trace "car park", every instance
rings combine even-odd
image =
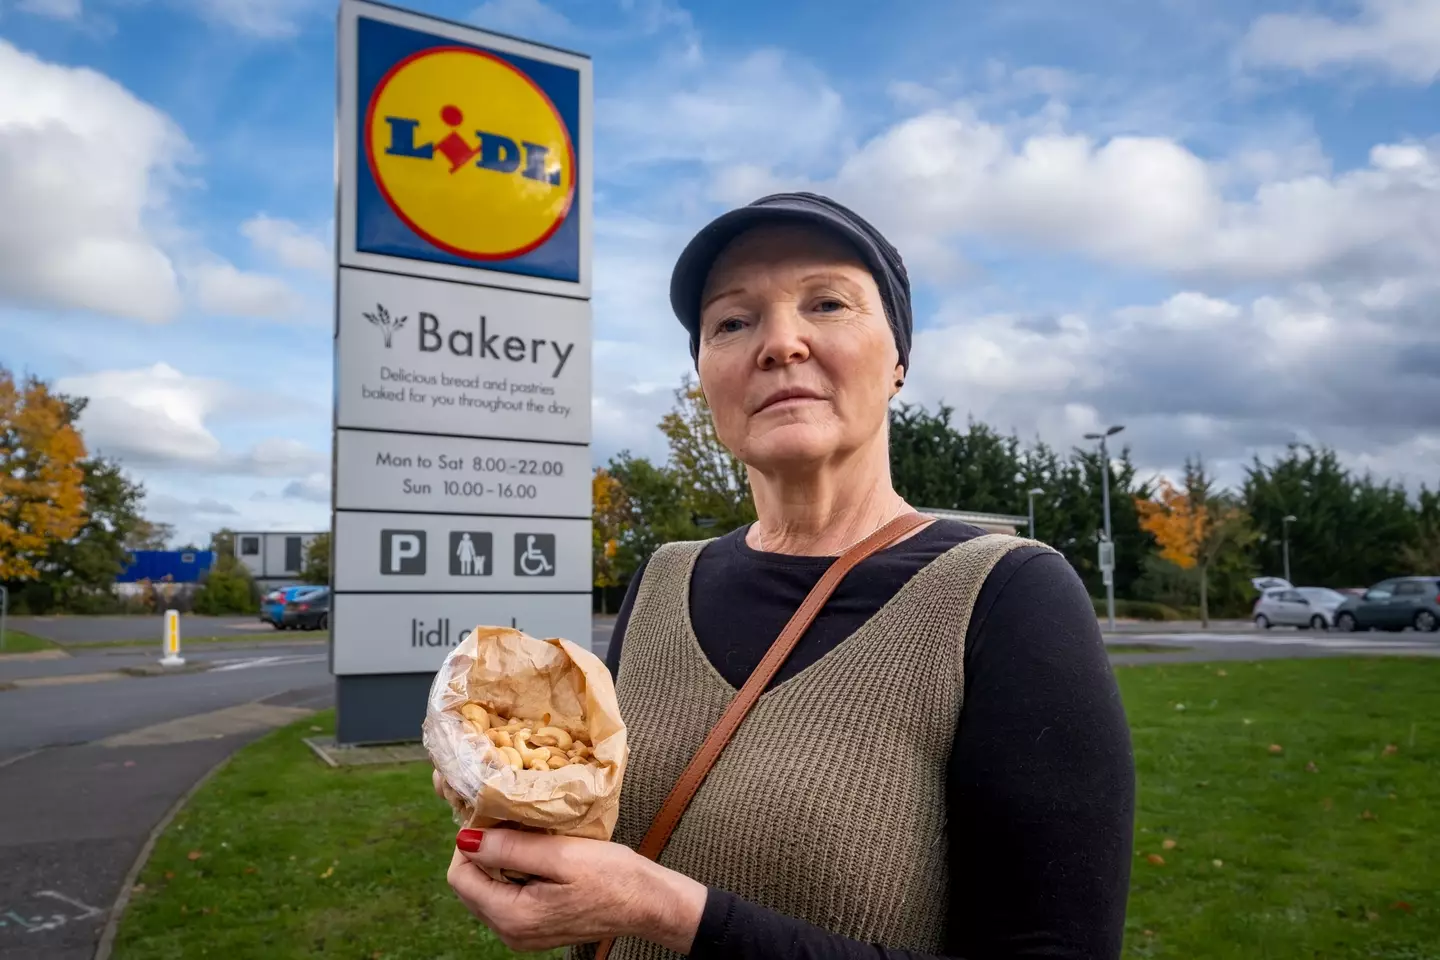
[[[276,589],[263,597],[260,606],[259,619],[277,629],[285,629],[289,626],[285,623],[284,615],[287,604],[299,597],[326,588],[313,585],[294,585]]]
[[[1328,629],[1334,624],[1335,611],[1348,599],[1337,591],[1322,587],[1287,587],[1266,589],[1254,605],[1253,617],[1257,626],[1264,629],[1279,625],[1320,630]]]
[[[1397,631],[1410,627],[1423,632],[1440,631],[1440,576],[1394,578],[1374,585],[1358,597],[1348,598],[1334,613],[1335,628],[1344,631],[1377,629]]]

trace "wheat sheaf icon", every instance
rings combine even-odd
[[[407,316],[392,317],[383,305],[377,304],[376,313],[363,312],[363,316],[382,331],[385,347],[389,349],[392,345],[393,334],[404,326],[408,318]]]

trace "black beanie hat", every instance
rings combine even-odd
[[[855,247],[875,279],[898,352],[900,365],[908,371],[913,325],[909,280],[900,254],[875,227],[845,206],[829,198],[806,192],[772,194],[721,215],[697,233],[680,255],[672,273],[670,296],[673,311],[689,333],[692,357],[698,362],[700,327],[700,304],[704,286],[715,260],[731,241],[743,232],[759,225],[781,223],[808,223],[837,234]]]

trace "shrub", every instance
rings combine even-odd
[[[233,557],[221,557],[206,577],[194,600],[194,612],[206,615],[221,615],[255,613],[259,609],[256,589],[249,571]]]
[[[1115,614],[1117,618],[1153,621],[1177,621],[1189,618],[1185,614],[1167,605],[1155,602],[1117,599],[1115,605]],[[1102,617],[1107,615],[1106,598],[1091,597],[1097,616]],[[1193,618],[1198,620],[1198,609]]]

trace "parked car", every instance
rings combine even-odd
[[[261,599],[259,618],[262,622],[268,623],[276,629],[285,629],[287,625],[284,620],[284,612],[287,604],[298,597],[318,590],[327,589],[313,585],[296,585],[276,589]]]
[[[1321,587],[1290,587],[1266,590],[1256,602],[1253,614],[1256,625],[1264,630],[1276,625],[1286,625],[1319,630],[1329,629],[1333,625],[1335,612],[1348,598],[1337,591]]]
[[[299,594],[285,603],[282,615],[282,629],[322,630],[327,628],[330,598],[329,587],[321,587],[310,592]]]
[[[1403,577],[1384,581],[1369,588],[1362,596],[1349,598],[1335,611],[1335,626],[1342,631],[1377,629],[1397,631],[1411,626],[1419,631],[1433,632],[1440,628],[1440,577]]]

